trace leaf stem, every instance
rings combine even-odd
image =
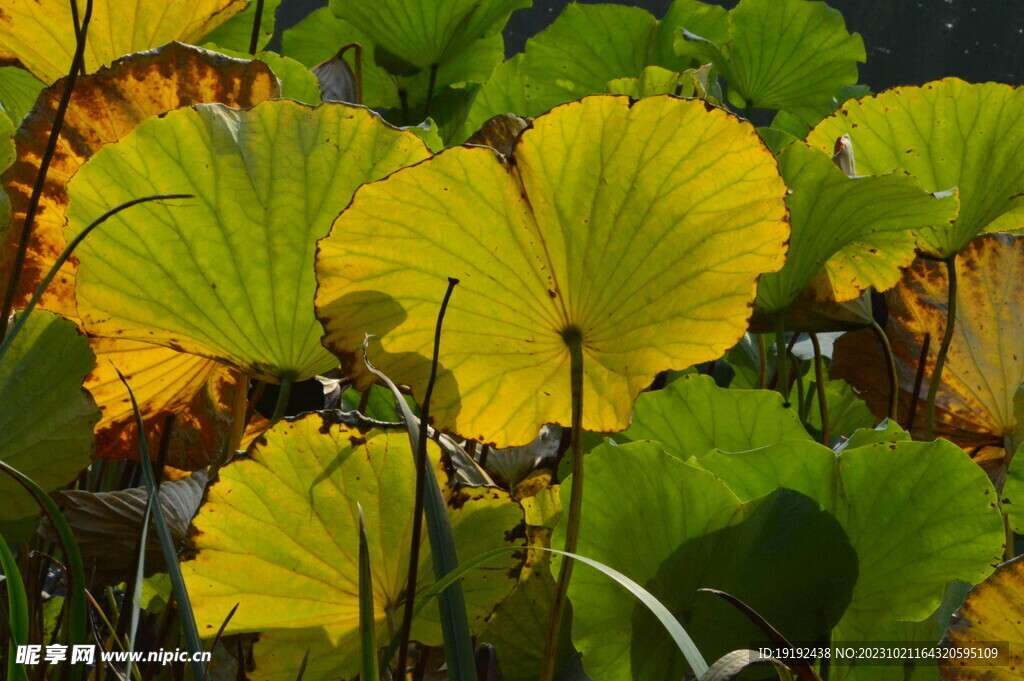
[[[927,357],[930,346],[931,334],[926,332],[923,338],[921,351],[919,355],[916,372],[907,419],[904,429],[908,432],[912,431],[916,417],[919,396],[923,380]]]
[[[424,110],[424,119],[429,117],[430,110],[434,95],[434,91],[436,84],[436,79],[439,66],[435,63],[430,68],[427,93]]]
[[[271,425],[275,424],[283,418],[287,409],[291,392],[294,382],[294,378],[288,377],[283,379],[280,385],[277,399],[271,421]]]
[[[925,423],[925,440],[930,441],[934,439],[934,420],[935,404],[939,387],[941,383],[941,376],[954,333],[957,302],[957,291],[958,285],[956,267],[956,254],[946,260],[948,288],[946,319],[946,326],[936,359],[935,365],[930,380],[926,402]]]
[[[889,388],[889,402],[888,419],[894,423],[897,423],[899,396],[898,387],[898,375],[893,352],[891,345],[883,328],[873,318],[870,327],[875,333],[883,350],[887,365]]]
[[[431,370],[421,409],[421,422],[423,426],[420,431],[417,445],[416,462],[416,482],[413,523],[401,635],[397,660],[398,670],[397,679],[406,679],[405,666],[407,660],[415,602],[415,597],[423,521],[425,497],[425,482],[428,471],[427,443],[429,426],[429,410],[439,362],[439,352],[443,319],[454,288],[460,280],[449,277],[447,289],[442,301],[436,322]]]
[[[583,497],[584,471],[582,444],[583,382],[584,373],[583,338],[581,330],[574,326],[563,332],[562,336],[568,346],[570,354],[571,421],[572,484],[566,530],[564,551],[568,553],[576,553],[580,526]],[[548,632],[541,672],[541,681],[553,681],[557,668],[558,645],[562,635],[562,627],[568,599],[568,591],[574,563],[572,558],[565,557],[561,564],[557,581],[555,599]]]
[[[71,97],[79,72],[84,67],[84,54],[89,25],[91,20],[93,8],[93,0],[86,0],[86,8],[81,20],[81,24],[75,26],[76,38],[76,48],[65,84],[54,116],[54,120],[26,210],[18,246],[12,266],[0,316],[0,340],[6,335],[8,322],[17,294],[35,219],[47,175],[55,152]],[[77,0],[72,0],[72,5],[77,16]]]
[[[776,374],[778,378],[778,390],[782,395],[786,404],[789,405],[789,395],[790,391],[788,357],[788,352],[786,341],[784,323],[782,315],[776,315],[773,320],[775,331],[775,337],[777,350],[776,367]]]
[[[809,336],[813,347],[814,355],[815,378],[821,422],[822,423],[821,442],[824,446],[828,447],[830,442],[829,423],[829,419],[825,386],[824,363],[818,339],[816,333],[810,332]]]

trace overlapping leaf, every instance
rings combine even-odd
[[[276,100],[240,112],[220,105],[200,105],[146,121],[117,144],[101,150],[70,184],[69,230],[75,232],[112,205],[139,195],[166,192],[190,193],[198,198],[188,206],[165,206],[153,203],[135,208],[131,216],[113,218],[79,248],[76,297],[85,328],[97,335],[147,341],[217,359],[248,374],[273,381],[306,379],[332,368],[337,362],[319,343],[320,329],[309,305],[315,286],[312,267],[314,246],[358,186],[430,155],[418,137],[388,126],[366,108],[330,103],[314,109],[290,100]]]
[[[297,25],[285,31],[282,38],[282,53],[312,68],[335,56],[343,46],[357,43],[363,47],[361,91],[362,103],[375,108],[395,109],[401,113],[401,107],[416,109],[426,101],[431,78],[428,71],[402,76],[393,74],[374,62],[374,42],[366,32],[335,16],[329,8],[322,8],[313,12]],[[504,42],[500,34],[474,41],[458,55],[440,66],[434,78],[435,88],[461,83],[481,83],[487,81],[492,71],[504,56]],[[344,57],[352,70],[356,67],[355,50],[349,50]]]
[[[175,40],[187,43],[195,43],[233,16],[246,8],[248,3],[237,0],[119,0],[115,2],[95,1],[86,45],[84,65],[86,72],[92,72],[124,55],[148,50]],[[75,18],[71,4],[62,0],[8,0],[0,13],[0,64],[20,64],[44,82],[51,83],[68,74],[76,46],[76,27],[80,20]]]
[[[841,110],[816,126],[806,140],[812,145],[830,153],[837,138],[849,133],[856,153],[857,171],[878,176],[902,168],[917,178],[927,192],[942,192],[958,187],[961,204],[956,223],[918,231],[919,248],[943,259],[961,251],[978,232],[1019,228],[1024,221],[1020,212],[1020,196],[1024,188],[1024,90],[993,83],[973,85],[952,77],[917,87],[901,87],[845,104]]]
[[[993,234],[975,237],[957,258],[958,296],[954,333],[936,402],[936,433],[955,442],[982,458],[985,468],[1005,473],[1002,449],[1007,438],[1019,428],[1014,399],[1024,381],[1024,353],[1019,349],[1024,333],[1024,308],[1020,291],[1024,283],[1024,236]],[[922,434],[925,401],[939,345],[946,323],[947,280],[945,264],[921,259],[905,271],[901,283],[886,295],[889,317],[887,331],[895,355],[900,385],[901,413],[908,415],[926,334],[930,339],[911,432]],[[855,385],[879,417],[887,411],[889,388],[882,356],[869,331],[845,335],[836,345],[831,373]]]
[[[837,641],[871,640],[885,625],[897,621],[917,621],[928,617],[939,603],[947,583],[957,578],[974,584],[987,576],[1001,556],[1004,536],[993,487],[984,474],[961,449],[942,439],[931,443],[910,442],[878,443],[843,451],[838,455],[816,443],[788,443],[741,453],[712,452],[700,459],[700,464],[723,479],[741,499],[753,499],[779,487],[800,491],[816,500],[840,521],[859,557],[859,575],[852,602],[834,634]]]
[[[63,231],[67,201],[67,183],[77,170],[103,146],[117,141],[147,118],[184,106],[204,102],[220,102],[231,106],[248,107],[281,94],[274,75],[264,63],[234,60],[176,42],[147,53],[125,57],[110,67],[77,80],[35,220],[15,305],[24,305],[67,244]],[[16,136],[17,162],[3,177],[4,186],[11,198],[14,211],[14,226],[4,233],[6,243],[0,254],[0,267],[6,274],[8,261],[20,241],[20,229],[45,149],[64,84],[63,80],[41,92],[40,99]],[[73,288],[74,261],[68,263],[48,288],[40,304],[68,316],[75,316]],[[3,276],[0,286],[6,287],[8,276]]]
[[[955,195],[939,199],[921,190],[919,182],[904,173],[894,173],[880,177],[849,178],[833,164],[829,156],[800,142],[794,142],[779,155],[780,171],[792,193],[786,200],[791,213],[792,235],[786,263],[781,271],[767,274],[759,281],[757,306],[760,313],[772,315],[784,312],[833,255],[849,244],[877,233],[906,231],[945,223],[951,225],[960,206]],[[893,286],[900,275],[897,263],[881,276],[866,279],[857,276],[842,279],[831,277],[833,298],[841,302],[854,299],[870,286],[884,289]]]
[[[497,68],[476,96],[457,139],[461,142],[493,116],[510,112],[525,116],[536,116],[557,105],[588,95],[607,92],[606,84],[613,79],[639,77],[647,66],[658,66],[674,71],[682,71],[690,65],[690,59],[676,56],[671,47],[678,27],[685,23],[692,30],[714,31],[721,26],[724,12],[690,0],[678,0],[661,23],[643,9],[611,4],[590,5],[570,3],[549,27],[530,39],[522,56],[517,55]]]
[[[502,447],[529,443],[545,422],[569,423],[569,341],[581,337],[584,359],[584,429],[609,432],[627,427],[633,399],[661,369],[684,367],[719,356],[742,335],[757,274],[781,267],[787,230],[782,186],[773,160],[751,126],[699,101],[657,96],[634,102],[623,97],[601,96],[562,106],[539,118],[519,137],[510,159],[484,147],[455,148],[361,190],[319,246],[317,312],[327,332],[324,341],[352,371],[366,332],[380,336],[381,349],[371,355],[381,369],[420,392],[426,383],[438,304],[449,276],[461,279],[445,319],[439,379],[431,411],[440,426]]]
[[[241,603],[226,632],[263,632],[255,649],[256,667],[250,679],[294,678],[306,648],[311,654],[306,679],[348,678],[358,671],[358,504],[362,505],[368,531],[378,640],[389,640],[389,616],[403,604],[415,486],[414,457],[404,432],[361,431],[331,422],[326,411],[279,423],[249,451],[249,457],[223,468],[195,522],[195,559],[182,565],[202,633],[211,637],[235,603]],[[460,559],[465,561],[494,548],[511,545],[505,535],[522,522],[522,509],[499,489],[474,488],[456,493],[449,502]],[[514,586],[519,559],[511,554],[468,573],[463,583],[471,624],[475,629]],[[435,608],[429,606],[413,626],[413,638],[432,646],[442,642]],[[421,593],[434,581],[429,548],[424,540],[417,591]],[[260,580],[238,581],[239,558],[251,569],[259,570]]]
[[[17,125],[24,118],[32,107],[45,84],[40,81],[24,69],[9,66],[0,68],[0,106]]]
[[[946,681],[984,679],[988,681],[1009,681],[1017,677],[1024,661],[1024,557],[1019,557],[1000,566],[993,575],[972,589],[963,605],[954,615],[945,637],[953,647],[952,654],[941,662],[941,680]],[[991,650],[997,642],[1002,650],[995,658],[989,657]]]
[[[694,456],[699,457],[713,449],[728,451],[743,451],[794,440],[811,440],[796,413],[787,407],[778,392],[718,388],[711,377],[687,374],[661,390],[641,394],[636,402],[633,420],[629,429],[614,439],[635,441],[645,439],[659,442],[667,452],[684,460]]]
[[[151,52],[129,56],[92,75],[78,78],[33,226],[15,305],[25,304],[68,243],[64,233],[68,181],[95,152],[129,133],[139,122],[183,105],[214,100],[242,108],[279,95],[279,85],[264,63],[232,60],[198,48],[172,43]],[[181,412],[181,425],[204,419],[208,409],[180,411],[197,398],[197,391],[208,382],[227,380],[227,372],[208,359],[181,354],[167,348],[129,341],[92,339],[93,351],[101,358],[86,383],[102,410],[100,455],[137,457],[134,435],[120,437],[123,428],[134,430],[131,403],[109,360],[128,376],[148,424],[165,414]],[[4,188],[10,193],[14,214],[10,229],[2,232],[6,243],[0,253],[0,287],[7,287],[11,258],[20,240],[25,213],[45,149],[64,81],[60,81],[43,92],[39,102],[16,135],[18,162],[3,176]],[[41,300],[40,306],[76,319],[74,282],[78,262],[73,259],[64,266]],[[204,464],[210,450],[194,439],[184,440],[191,454],[177,462],[190,469]],[[206,445],[212,445],[215,432],[202,436]]]
[[[621,446],[602,445],[587,457],[587,485],[578,552],[618,570],[641,584],[670,609],[694,638],[703,654],[713,659],[764,636],[730,606],[709,595],[696,593],[699,588],[718,588],[743,599],[793,640],[813,640],[834,626],[845,610],[856,580],[858,559],[836,520],[804,495],[785,490],[743,503],[719,478],[662,452],[656,443],[634,443]],[[573,639],[589,675],[596,679],[682,679],[686,663],[662,627],[629,592],[613,586],[605,576],[578,566],[569,590],[573,605]]]
[[[29,477],[45,490],[52,490],[71,481],[89,462],[93,449],[93,426],[100,417],[95,404],[81,384],[96,361],[86,338],[80,334],[73,323],[48,312],[36,311],[0,361],[0,459]],[[7,521],[37,514],[39,508],[31,495],[12,478],[3,474],[0,478],[0,520]]]

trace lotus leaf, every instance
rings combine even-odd
[[[125,55],[148,50],[172,41],[195,43],[236,14],[245,9],[248,3],[236,0],[99,0],[94,3],[88,34],[93,39],[87,40],[84,56],[84,71],[92,72]],[[68,74],[76,47],[76,27],[78,23],[70,4],[64,0],[7,0],[0,15],[0,65],[19,64],[45,83],[51,83]]]
[[[946,258],[961,251],[978,232],[1019,228],[1024,221],[1019,213],[1021,193],[1024,189],[1024,90],[993,83],[971,85],[954,77],[916,87],[901,87],[846,103],[839,112],[819,123],[806,138],[809,144],[831,153],[837,139],[847,133],[852,138],[858,172],[879,176],[902,168],[917,178],[927,192],[942,192],[958,187],[961,204],[956,222],[918,231],[919,248],[936,257]]]
[[[281,421],[251,447],[246,458],[223,467],[195,521],[195,558],[182,566],[202,634],[212,637],[232,606],[241,603],[225,633],[263,632],[255,649],[255,679],[294,678],[307,647],[310,655],[306,679],[349,678],[358,671],[358,505],[362,506],[368,532],[378,641],[388,641],[388,620],[403,604],[415,486],[414,458],[406,432],[360,431],[331,421],[329,411]],[[489,488],[469,488],[450,497],[452,523],[461,561],[515,541],[512,530],[523,521],[522,509],[504,492]],[[471,624],[475,629],[513,587],[520,559],[509,554],[468,573],[463,583]],[[413,638],[429,645],[441,644],[436,608],[430,606],[413,625]],[[430,550],[424,539],[417,591],[422,594],[433,582]],[[240,558],[249,570],[259,570],[259,580],[237,580]],[[431,456],[436,460],[439,453],[431,442]]]
[[[700,101],[661,96],[632,101],[625,97],[599,96],[562,106],[537,119],[519,138],[509,158],[486,147],[451,148],[428,161],[362,188],[318,248],[317,313],[327,331],[323,342],[341,358],[346,371],[356,371],[365,333],[380,338],[370,357],[385,373],[421,392],[427,380],[438,303],[449,276],[461,280],[447,313],[439,379],[433,395],[432,415],[441,427],[502,447],[530,443],[545,422],[570,422],[569,342],[581,341],[585,360],[583,428],[604,433],[627,427],[634,398],[660,370],[684,367],[719,356],[743,334],[757,274],[781,267],[788,230],[781,183],[773,159],[751,126]]]
[[[74,234],[109,206],[139,195],[166,192],[190,193],[198,198],[189,205],[145,204],[134,209],[130,217],[116,216],[79,248],[76,297],[85,328],[96,335],[145,341],[217,359],[252,376],[275,382],[306,379],[332,368],[337,362],[318,342],[319,328],[310,305],[315,285],[312,266],[314,246],[358,186],[430,155],[418,137],[387,125],[369,109],[334,103],[312,108],[290,100],[275,100],[241,111],[218,105],[199,105],[145,121],[118,143],[102,149],[70,182],[69,231]]]

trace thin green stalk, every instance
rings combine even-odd
[[[575,326],[563,332],[562,336],[570,352],[571,424],[570,449],[572,456],[572,484],[565,539],[565,552],[576,554],[582,512],[584,473],[582,442],[583,387],[584,367],[582,331]],[[541,672],[541,681],[552,681],[557,671],[557,655],[568,598],[568,591],[574,564],[572,558],[566,557],[562,562],[559,572],[553,609],[550,620]]]
[[[111,217],[126,209],[145,202],[168,199],[192,198],[191,194],[166,194],[147,196],[124,203],[106,212],[81,231],[67,246],[54,263],[17,319],[15,323],[6,334],[0,344],[0,360],[12,344],[14,339],[24,326],[29,316],[38,303],[46,289],[55,277],[63,265],[70,257],[77,246],[95,229]],[[0,329],[6,328],[7,312],[0,322]]]
[[[291,391],[294,384],[294,378],[285,378],[281,383],[274,411],[271,420],[271,425],[275,424],[284,417],[290,398]]]
[[[5,577],[4,584],[6,588],[8,607],[8,643],[7,678],[13,681],[27,681],[25,667],[16,663],[16,653],[18,646],[27,644],[30,618],[26,591],[16,561],[5,539],[0,534],[0,566]]]
[[[825,388],[825,380],[824,363],[819,342],[816,333],[811,332],[809,336],[813,347],[814,355],[815,378],[820,416],[822,424],[821,441],[823,445],[828,446],[830,441],[829,424],[829,418]]]
[[[894,356],[891,345],[884,330],[876,321],[871,320],[871,328],[875,333],[883,350],[886,361],[888,373],[889,393],[889,403],[888,418],[892,423],[897,423],[899,397],[898,386],[898,375]]]
[[[76,46],[68,75],[55,112],[53,124],[27,206],[21,230],[20,239],[11,268],[8,286],[0,313],[0,338],[4,338],[7,331],[8,320],[13,309],[36,216],[50,165],[53,159],[73,90],[79,73],[84,68],[84,55],[89,27],[93,10],[93,0],[86,0],[86,7],[80,23],[75,22]],[[77,0],[73,0],[72,5],[77,16]]]
[[[414,507],[414,521],[410,546],[410,555],[407,573],[405,598],[401,637],[397,662],[399,679],[405,679],[405,667],[408,654],[415,597],[422,532],[426,482],[426,476],[432,473],[428,470],[427,443],[428,427],[423,427],[420,432],[417,442],[416,467],[416,483]],[[454,288],[458,283],[457,279],[449,278],[447,289],[442,301],[436,322],[431,370],[421,409],[421,422],[426,426],[429,422],[430,403],[436,378],[443,319]],[[369,388],[365,394],[369,394]]]
[[[801,420],[806,420],[809,412],[809,400],[805,400],[805,387],[803,377],[798,364],[798,359],[791,355],[786,358],[794,369],[795,381],[797,392],[796,403],[798,414]]]
[[[259,36],[264,8],[264,0],[256,0],[255,13],[249,47],[248,51],[250,55],[255,55],[258,49]]]
[[[755,334],[757,338],[759,353],[759,364],[758,385],[759,389],[766,389],[767,385],[767,342],[764,334]]]
[[[780,315],[776,315],[773,320],[775,329],[775,336],[777,350],[776,373],[778,380],[778,388],[784,399],[787,405],[789,402],[789,395],[790,391],[788,357],[783,317]]]
[[[170,577],[182,630],[187,647],[193,658],[191,665],[194,681],[206,681],[206,672],[199,655],[204,649],[200,640],[194,614],[180,567],[176,548],[167,525],[159,499],[156,481],[150,458],[143,419],[134,394],[130,385],[115,365],[115,370],[129,393],[135,417],[139,438],[140,465],[148,495],[148,508],[152,509],[153,518],[163,552],[164,562]],[[140,550],[145,551],[145,543]]]
[[[925,424],[925,440],[930,441],[934,439],[934,420],[935,404],[941,380],[941,376],[954,333],[957,302],[957,287],[956,256],[954,255],[945,261],[947,270],[948,290],[946,326],[936,359],[930,382],[926,401]]]

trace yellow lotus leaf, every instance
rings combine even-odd
[[[663,369],[679,369],[721,356],[745,331],[758,275],[782,267],[789,232],[783,185],[774,159],[751,125],[702,101],[661,96],[634,101],[622,96],[594,96],[552,109],[519,136],[508,158],[487,147],[458,147],[361,189],[318,248],[316,312],[327,332],[323,343],[356,372],[365,333],[380,337],[370,359],[389,376],[421,393],[428,378],[436,317],[448,276],[460,279],[445,319],[438,380],[430,413],[441,427],[502,447],[528,444],[545,422],[570,423],[570,343],[583,345],[584,429],[614,432],[628,427],[634,397]]]
[[[415,461],[405,431],[360,430],[337,422],[330,412],[317,412],[279,421],[249,448],[247,456],[222,468],[194,522],[192,559],[181,564],[201,636],[213,637],[229,611],[239,605],[224,634],[261,632],[254,650],[255,670],[248,671],[250,680],[294,680],[306,649],[310,652],[307,679],[350,679],[359,671],[359,505],[366,517],[377,639],[383,646],[390,636],[388,627],[405,602],[415,489]],[[523,510],[505,491],[477,486],[452,493],[448,503],[460,564],[495,548],[516,546],[522,536],[513,530],[523,522]],[[469,625],[475,632],[515,585],[523,556],[510,552],[467,573],[463,582]],[[438,610],[430,603],[412,625],[412,638],[433,647],[442,643]],[[424,535],[416,590],[420,599],[434,581],[429,543]],[[427,446],[435,463],[441,453],[432,441]],[[257,578],[239,580],[240,569]]]
[[[75,234],[114,205],[152,193],[187,193],[195,200],[146,203],[111,218],[79,246],[76,298],[85,329],[95,335],[142,340],[209,357],[267,381],[304,380],[337,366],[337,360],[318,342],[322,331],[313,312],[315,247],[358,187],[431,155],[417,135],[392,127],[367,108],[331,102],[315,108],[282,98],[242,110],[211,104],[182,109],[145,121],[118,143],[99,151],[69,182],[68,234]]]
[[[218,102],[243,109],[280,95],[280,85],[268,66],[262,62],[237,60],[179,43],[172,43],[146,53],[124,57],[111,66],[77,80],[38,208],[14,307],[24,306],[66,245],[63,229],[67,204],[67,183],[77,170],[103,146],[118,141],[146,118],[185,106],[206,102]],[[0,232],[5,238],[0,254],[0,271],[7,272],[21,238],[22,224],[64,86],[63,79],[44,91],[15,136],[17,160],[1,179],[12,203],[12,220],[9,232]],[[73,287],[76,262],[73,257],[49,286],[39,305],[75,318]],[[0,277],[0,292],[7,287],[8,276]]]
[[[956,259],[958,278],[958,300],[953,337],[936,400],[935,433],[962,446],[988,470],[1002,471],[1004,441],[1019,427],[1014,409],[1014,396],[1024,382],[1024,354],[1021,350],[1024,326],[1024,236],[988,233],[974,238]],[[904,272],[901,282],[885,295],[889,316],[886,332],[893,347],[899,377],[901,414],[910,414],[916,377],[926,335],[929,340],[922,381],[918,391],[911,433],[923,437],[926,397],[946,319],[947,283],[945,263],[920,259]],[[886,415],[889,391],[884,361],[870,330],[844,335],[836,344],[831,374],[850,382],[862,395],[878,418]]]
[[[120,339],[90,338],[90,344],[97,357],[97,365],[86,379],[84,386],[92,395],[100,409],[101,417],[95,428],[98,458],[138,460],[138,435],[130,399],[113,366],[122,372],[132,387],[146,423],[146,434],[160,442],[167,436],[168,417],[174,415],[166,461],[169,466],[186,470],[196,470],[208,466],[213,459],[221,455],[224,440],[230,431],[232,419],[231,407],[239,389],[248,390],[248,380],[235,371],[212,360],[141,342]]]
[[[1019,557],[1002,565],[986,580],[972,589],[963,604],[954,614],[943,641],[952,647],[949,655],[940,662],[941,681],[1017,681],[1024,663],[1024,557]]]
[[[238,0],[94,0],[84,59],[85,72],[92,72],[124,55],[148,50],[172,41],[195,43],[236,14],[246,8],[249,3]],[[20,64],[42,81],[50,83],[68,74],[76,47],[76,27],[81,19],[74,16],[71,3],[66,0],[5,0],[0,12],[0,65]],[[85,3],[79,1],[79,12],[84,11]]]
[[[976,234],[996,228],[1003,230],[1021,225],[1021,194],[1024,190],[1024,90],[997,83],[969,84],[953,77],[916,87],[901,87],[845,103],[838,112],[820,122],[807,136],[807,143],[832,154],[837,138],[850,135],[859,174],[882,175],[901,168],[915,177],[927,192],[943,192],[958,187],[961,204],[955,222],[938,222],[930,228],[916,229],[919,249],[942,259],[958,253]]]

